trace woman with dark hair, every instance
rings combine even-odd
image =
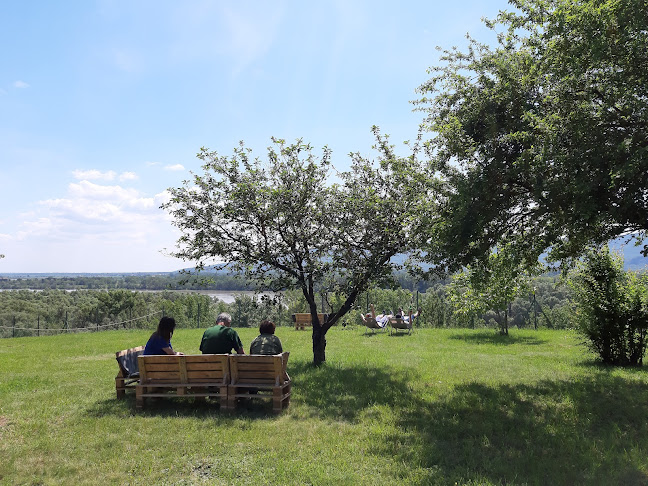
[[[174,352],[170,341],[176,326],[175,318],[169,317],[162,317],[155,332],[151,335],[145,347],[143,355],[162,355],[166,354],[173,355],[181,355],[182,353],[178,352]]]
[[[276,326],[272,321],[265,320],[260,323],[259,329],[260,335],[253,340],[250,347],[250,354],[271,355],[279,354],[283,352],[282,345],[280,339],[276,336],[274,334]]]

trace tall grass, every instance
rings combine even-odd
[[[161,400],[150,403],[143,412],[135,412],[133,394],[117,401],[114,389],[115,351],[145,343],[149,331],[112,331],[93,334],[0,340],[0,484],[12,484],[367,484],[648,484],[648,373],[642,369],[616,369],[597,366],[570,331],[513,331],[507,339],[488,331],[454,330],[418,330],[412,336],[364,335],[364,329],[332,329],[327,335],[327,364],[313,368],[310,333],[278,328],[285,349],[291,351],[289,370],[294,382],[291,407],[280,416],[273,416],[269,405],[255,402],[232,414],[220,412],[217,403],[195,403],[190,400]],[[179,329],[173,339],[174,349],[196,354],[202,330]],[[254,329],[238,329],[247,346],[256,334]]]

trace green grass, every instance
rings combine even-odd
[[[512,331],[508,339],[488,331],[454,330],[418,330],[412,336],[363,335],[363,328],[329,330],[326,366],[313,369],[310,333],[280,327],[277,333],[291,354],[289,370],[294,382],[291,407],[280,416],[272,416],[270,404],[254,403],[233,414],[221,413],[215,403],[194,404],[191,400],[158,400],[136,414],[133,393],[124,400],[114,398],[115,351],[145,343],[149,331],[115,331],[78,335],[0,340],[0,484],[352,484],[648,484],[648,372],[642,369],[615,369],[597,366],[573,333],[561,331]],[[179,329],[172,340],[176,350],[196,354],[202,330]],[[238,329],[246,347],[256,334],[255,329]]]

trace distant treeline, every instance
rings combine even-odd
[[[243,278],[225,273],[209,272],[196,275],[175,272],[167,274],[116,275],[104,276],[88,275],[4,278],[0,276],[0,289],[23,289],[42,290],[51,289],[74,290],[103,290],[118,289],[141,290],[212,290],[235,291],[252,290],[251,286]],[[395,275],[395,280],[401,288],[423,292],[432,284],[425,281],[415,281],[405,271]]]
[[[40,291],[24,290],[9,290],[0,292],[0,337],[45,335],[60,332],[100,330],[114,328],[154,328],[162,315],[174,316],[180,327],[206,327],[212,324],[220,311],[232,314],[234,327],[256,327],[262,319],[270,319],[282,326],[291,326],[291,313],[309,311],[299,291],[282,292],[278,301],[243,295],[236,296],[234,302],[229,304],[200,293],[166,291],[142,292],[131,289],[115,289],[116,281],[107,289],[80,289],[74,292],[46,288]],[[463,320],[455,313],[446,293],[446,282],[436,282],[428,287],[426,293],[405,288],[389,289],[373,289],[359,296],[355,308],[342,319],[340,326],[361,325],[360,314],[366,312],[373,303],[377,312],[395,312],[400,306],[406,311],[422,308],[421,316],[414,322],[417,327],[497,327],[498,316],[493,312],[487,312],[468,321]],[[534,280],[535,294],[531,293],[512,302],[509,311],[510,327],[573,328],[573,305],[568,288],[556,277],[539,277]],[[336,295],[321,295],[321,301],[326,312],[328,306],[339,307]]]
[[[0,289],[23,289],[44,290],[48,289],[81,290],[101,289],[158,290],[250,290],[248,284],[239,277],[218,273],[208,273],[199,276],[193,275],[185,275],[176,272],[168,274],[134,275],[88,276],[83,275],[73,276],[52,277],[0,278]]]

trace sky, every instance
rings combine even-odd
[[[5,0],[0,8],[0,255],[0,273],[168,272],[193,266],[168,255],[180,235],[160,205],[166,200],[168,187],[177,187],[202,169],[196,154],[202,146],[227,156],[241,140],[262,159],[272,136],[292,141],[301,138],[320,152],[325,145],[332,149],[335,168],[345,169],[350,151],[371,156],[371,127],[377,124],[396,146],[415,137],[424,114],[412,110],[417,88],[430,77],[426,69],[439,63],[438,47],[465,46],[467,33],[481,41],[492,37],[480,20],[509,7],[506,0],[406,1],[275,1],[67,0],[63,2]]]

